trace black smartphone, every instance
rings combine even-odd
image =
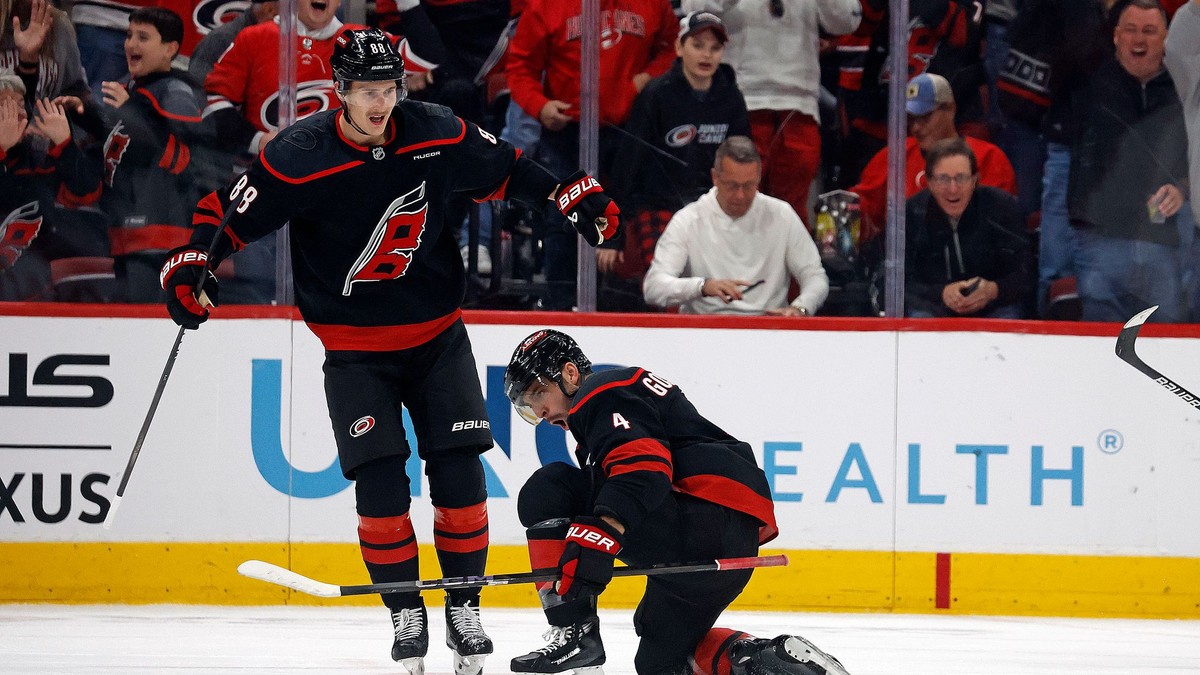
[[[979,286],[982,280],[981,276],[980,278],[976,278],[974,282],[964,287],[960,287],[959,291],[962,296],[968,296],[972,294]]]

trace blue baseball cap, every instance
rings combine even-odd
[[[930,73],[924,73],[913,78],[909,81],[906,91],[906,110],[910,115],[921,116],[931,113],[940,105],[955,102],[952,90],[947,80],[942,76]]]

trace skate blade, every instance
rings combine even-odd
[[[452,652],[454,655],[454,670],[457,675],[479,675],[482,671],[487,654],[469,655],[461,655],[456,652]]]
[[[425,672],[424,657],[412,657],[410,658],[402,659],[399,661],[400,665],[406,669],[410,675],[424,675]]]
[[[824,669],[826,675],[850,675],[837,659],[825,653],[803,638],[796,636],[791,636],[781,645],[788,656],[800,663],[809,663],[819,666]]]
[[[577,668],[573,670],[574,675],[604,675],[603,667],[598,665],[594,666]]]

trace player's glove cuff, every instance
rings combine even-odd
[[[619,208],[605,193],[597,180],[580,170],[564,181],[556,193],[555,202],[561,212],[588,244],[594,247],[615,236],[619,229]]]

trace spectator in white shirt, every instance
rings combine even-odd
[[[679,306],[682,313],[793,316],[813,316],[828,296],[830,286],[816,246],[800,217],[788,202],[758,192],[763,164],[752,140],[744,136],[731,136],[717,149],[712,173],[714,188],[676,213],[658,241],[653,260],[642,285],[646,303],[662,307]],[[789,305],[787,295],[792,277],[798,282],[800,293]]]

